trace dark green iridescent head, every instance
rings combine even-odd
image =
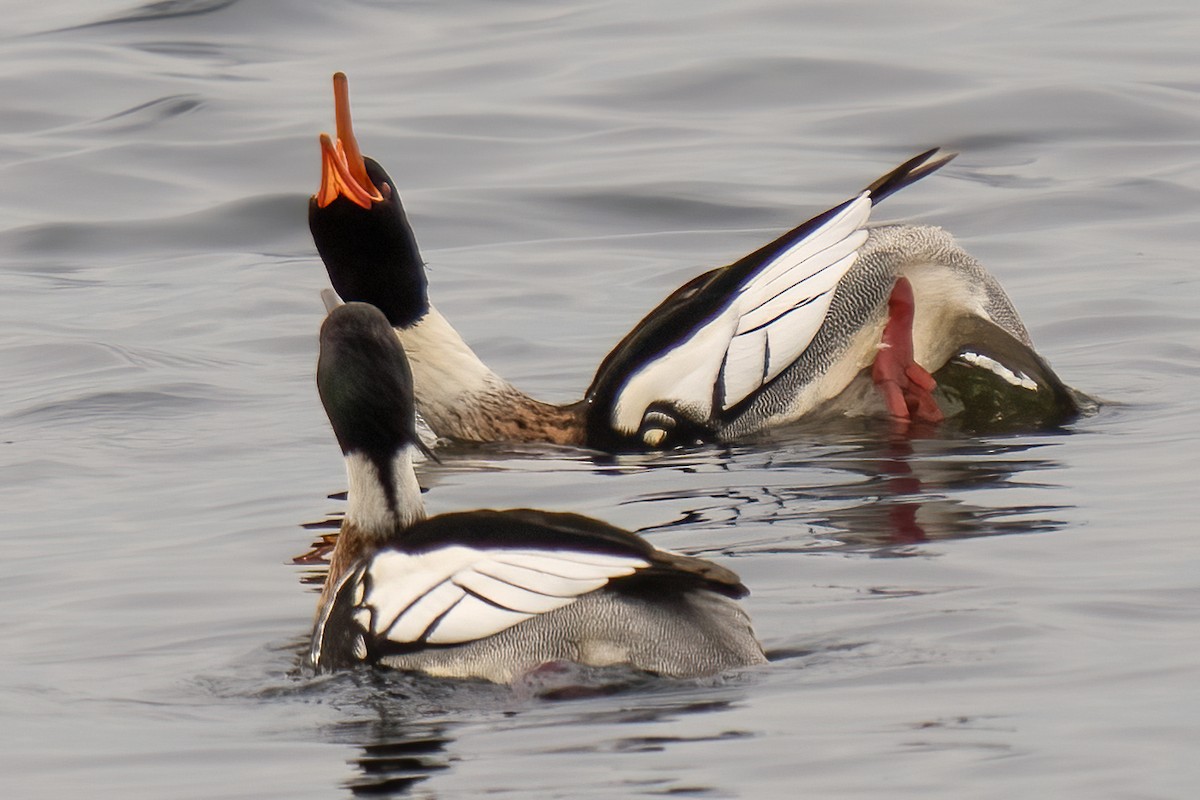
[[[412,376],[406,356],[387,318],[374,306],[363,303],[348,303],[333,309],[321,327],[317,380],[319,395],[344,454],[362,453],[380,465],[389,464],[396,453],[406,446],[420,444],[416,431]]]

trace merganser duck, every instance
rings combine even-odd
[[[343,300],[368,302],[383,310],[404,345],[414,372],[418,412],[439,437],[469,441],[544,441],[618,451],[736,440],[801,419],[841,416],[890,416],[898,425],[935,424],[952,414],[978,427],[1007,422],[1035,427],[1059,425],[1080,413],[1080,396],[1065,385],[1037,353],[1013,305],[995,279],[940,228],[904,225],[866,227],[873,205],[945,165],[953,156],[930,150],[903,163],[855,195],[725,268],[714,269],[685,284],[645,317],[603,361],[582,401],[555,407],[529,397],[489,369],[429,301],[423,261],[393,181],[377,162],[362,155],[352,129],[346,77],[334,75],[337,138],[321,134],[322,179],[309,207],[310,230],[335,290]]]
[[[474,511],[426,517],[411,459],[422,446],[416,432],[412,379],[405,353],[385,315],[371,305],[352,302],[335,308],[322,324],[317,375],[319,394],[344,455],[348,478],[348,505],[321,596],[310,651],[310,664],[322,671],[366,662],[443,677],[476,678],[507,684],[549,662],[573,662],[595,667],[623,665],[669,677],[699,677],[766,661],[746,614],[735,601],[748,593],[734,572],[703,559],[657,549],[635,534],[583,516],[527,509]]]

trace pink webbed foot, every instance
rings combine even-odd
[[[894,420],[909,423],[936,424],[945,419],[931,393],[937,385],[932,375],[914,361],[912,335],[915,306],[913,291],[908,278],[898,277],[888,301],[889,316],[881,340],[880,348],[872,369],[872,376],[882,395],[889,413]]]

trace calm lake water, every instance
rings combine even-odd
[[[727,3],[205,1],[8,3],[0,43],[0,267],[6,300],[0,328],[3,578],[0,582],[0,794],[7,798],[510,797],[1187,798],[1200,782],[1200,564],[1193,502],[1200,470],[1200,274],[1196,254],[1200,169],[1200,11],[1193,1],[857,4],[768,0]],[[885,203],[879,216],[942,224],[999,277],[1062,378],[1106,402],[1100,413],[1049,435],[890,441],[873,431],[795,432],[769,444],[595,461],[584,452],[531,448],[454,449],[420,471],[430,511],[529,506],[591,514],[737,569],[754,592],[747,604],[773,664],[710,682],[641,681],[609,695],[548,700],[536,686],[488,687],[364,673],[315,678],[300,666],[316,596],[292,561],[319,532],[300,527],[338,511],[345,477],[312,382],[325,276],[306,229],[306,203],[319,178],[318,131],[332,130],[331,72],[349,73],[360,141],[395,177],[427,256],[435,302],[495,369],[535,395],[558,402],[578,398],[606,350],[667,292],[704,269],[731,261],[931,145],[961,151],[953,165]]]

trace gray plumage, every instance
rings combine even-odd
[[[477,678],[506,684],[548,662],[567,661],[595,667],[622,665],[672,678],[696,678],[765,662],[765,657],[754,635],[749,618],[736,601],[712,591],[694,590],[674,595],[659,594],[652,598],[634,593],[599,590],[583,596],[570,605],[533,618],[484,639],[458,645],[425,648],[412,653],[384,655],[377,663],[392,668],[424,672],[438,677]],[[346,643],[352,652],[328,653],[328,663],[354,663],[353,642]]]
[[[961,327],[993,328],[1031,349],[1031,339],[1013,304],[994,277],[941,227],[904,225],[873,226],[856,262],[837,287],[825,321],[806,351],[719,431],[721,440],[732,440],[757,433],[772,424],[772,418],[787,421],[820,412],[854,415],[883,411],[882,403],[874,392],[854,392],[838,397],[859,370],[871,364],[888,312],[888,298],[898,276],[905,275],[917,286],[917,302],[928,304],[918,316],[939,321],[948,331]],[[960,336],[947,336],[923,349],[917,341],[915,356],[930,372],[936,372],[954,353],[968,343]],[[842,385],[830,385],[830,378],[840,365],[848,380]],[[944,292],[939,297],[929,297],[920,287],[934,285]],[[959,325],[969,317],[971,326]]]

